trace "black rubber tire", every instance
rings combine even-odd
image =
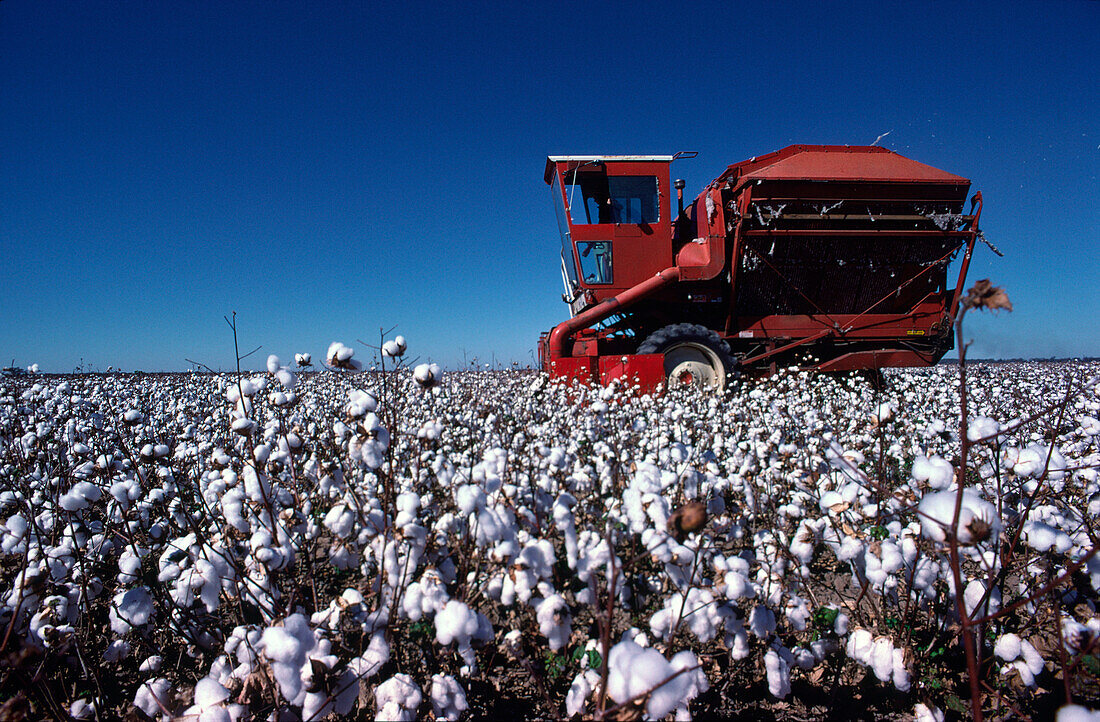
[[[673,357],[669,355],[670,351],[687,347],[701,347],[709,351],[708,360],[712,366],[714,361],[721,367],[715,369],[717,377],[717,387],[709,390],[720,394],[726,387],[730,379],[737,376],[737,364],[732,355],[728,343],[719,336],[717,332],[697,324],[682,323],[667,326],[655,331],[644,340],[638,349],[638,354],[666,354],[665,375],[670,387],[676,386],[678,382],[672,376],[674,368],[670,367]]]

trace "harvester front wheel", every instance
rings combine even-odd
[[[728,345],[716,332],[701,325],[683,323],[667,326],[651,334],[638,348],[638,354],[654,354],[659,353],[664,355],[664,370],[670,389],[693,387],[703,391],[718,393],[724,390],[729,375],[735,372],[736,366]]]

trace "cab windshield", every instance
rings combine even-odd
[[[650,224],[659,221],[659,207],[657,178],[653,176],[607,176],[603,170],[578,170],[564,174],[566,196],[570,219],[573,224]]]

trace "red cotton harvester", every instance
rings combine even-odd
[[[685,208],[682,195],[683,181],[676,181],[678,214],[671,214],[670,163],[695,153],[666,156],[549,156],[544,179],[552,187],[562,241],[562,272],[571,318],[539,337],[540,364],[552,377],[606,383],[615,379],[636,380],[643,389],[684,386],[721,390],[731,374],[788,365],[831,371],[934,365],[953,345],[952,328],[978,231],[982,194],[974,193],[968,213],[963,212],[971,181],[876,146],[795,145],[730,166]],[[962,259],[954,287],[948,286],[948,266],[961,251]]]

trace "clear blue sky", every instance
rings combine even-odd
[[[424,3],[236,1],[139,2],[3,0],[0,11],[0,362],[66,372],[75,367],[182,370],[188,357],[224,369],[233,364],[232,340],[222,316],[237,310],[243,349],[264,346],[252,363],[261,368],[266,355],[309,351],[319,359],[331,341],[374,340],[383,326],[408,337],[412,353],[453,366],[464,358],[529,361],[538,333],[569,315],[560,298],[557,228],[542,171],[547,154],[700,152],[673,167],[692,195],[730,163],[796,143],[868,144],[889,130],[881,144],[915,159],[970,178],[986,199],[982,225],[1005,259],[980,246],[969,279],[988,277],[1007,288],[1017,311],[968,323],[976,356],[1100,355],[1100,260],[1100,188],[1100,2],[930,3],[728,2],[711,6],[661,3]]]

